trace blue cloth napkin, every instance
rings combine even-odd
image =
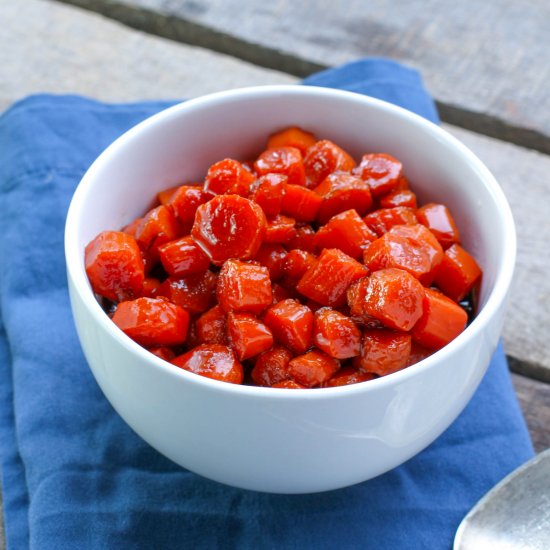
[[[172,103],[162,102],[108,105],[79,97],[39,95],[22,100],[0,116],[0,448],[6,531],[9,549],[176,548],[299,548],[448,549],[461,518],[485,491],[533,454],[531,444],[512,388],[503,351],[499,348],[477,393],[459,419],[429,448],[397,469],[354,487],[320,494],[291,496],[271,495],[230,488],[185,471],[154,451],[127,427],[104,398],[85,363],[74,329],[67,294],[63,250],[63,226],[71,195],[88,166],[109,143],[134,124]],[[371,58],[307,78],[305,84],[342,88],[387,99],[437,122],[435,107],[416,72],[387,60]]]

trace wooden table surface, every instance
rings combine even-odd
[[[413,0],[398,3],[387,0],[333,2],[328,0],[262,3],[243,0],[192,0],[180,3],[168,0],[0,0],[0,64],[3,74],[0,84],[0,112],[18,99],[36,92],[76,93],[111,102],[161,98],[172,99],[197,96],[214,91],[251,85],[293,83],[317,70],[367,56],[388,56],[420,70],[429,90],[434,94],[445,128],[460,139],[486,163],[500,183],[512,207],[518,231],[518,261],[503,338],[517,395],[537,451],[550,446],[550,277],[550,254],[550,210],[545,199],[550,196],[550,26],[550,4],[545,0],[507,0],[465,1]]]

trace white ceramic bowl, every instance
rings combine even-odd
[[[103,392],[121,416],[149,444],[180,465],[206,477],[241,488],[280,493],[307,493],[339,488],[366,480],[396,467],[426,447],[446,429],[466,405],[485,372],[499,337],[515,259],[515,231],[510,209],[499,186],[485,166],[468,149],[442,129],[409,112],[375,99],[347,92],[300,86],[267,86],[219,93],[179,104],[139,124],[114,142],[91,166],[76,191],[67,217],[65,241],[69,288],[75,322],[86,358]],[[224,157],[247,159],[260,152],[270,132],[296,124],[340,145],[357,158],[364,152],[387,152],[401,160],[420,201],[445,202],[452,210],[466,245],[482,266],[481,310],[469,327],[448,346],[415,366],[383,378],[353,386],[298,391],[232,385],[191,374],[157,358],[132,341],[113,324],[96,301],[86,277],[83,260],[85,245],[102,230],[117,229],[143,213],[150,205],[156,192],[181,182],[203,178],[208,165]]]

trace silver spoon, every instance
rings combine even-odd
[[[481,549],[500,550],[550,550],[550,449],[547,449],[511,473],[486,494],[472,509],[462,521],[457,531],[454,542],[454,550],[477,550]]]

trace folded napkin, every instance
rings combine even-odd
[[[131,126],[174,102],[151,102],[121,105],[108,105],[80,97],[40,95],[21,100],[0,117],[0,445],[6,535],[10,549],[170,548],[303,548],[448,549],[461,518],[485,491],[533,454],[532,447],[514,395],[502,349],[498,349],[487,374],[470,404],[454,424],[429,448],[397,469],[370,481],[345,489],[320,494],[287,496],[263,494],[226,487],[186,471],[157,453],[127,427],[103,396],[86,365],[74,330],[67,293],[63,249],[64,220],[72,193],[90,163],[112,141]],[[437,113],[416,72],[387,60],[371,58],[307,78],[305,84],[343,88],[389,100],[437,122]]]

